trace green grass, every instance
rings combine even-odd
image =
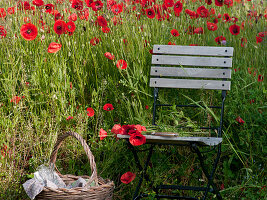
[[[54,16],[44,13],[37,9],[34,16],[31,12],[18,11],[0,20],[0,25],[7,29],[7,36],[0,40],[0,145],[7,144],[8,150],[7,156],[0,155],[0,197],[6,199],[26,199],[22,185],[38,166],[48,161],[57,136],[68,130],[76,131],[87,140],[95,156],[99,175],[114,180],[116,186],[114,199],[129,199],[134,191],[134,187],[138,182],[137,178],[128,185],[120,183],[120,176],[128,170],[139,174],[132,155],[123,141],[110,137],[100,141],[98,136],[99,128],[110,130],[115,123],[151,125],[153,100],[149,80],[151,57],[150,51],[154,44],[166,44],[170,42],[180,45],[196,44],[206,46],[218,46],[214,40],[218,36],[226,36],[226,46],[234,47],[233,67],[231,91],[228,92],[226,103],[223,154],[219,164],[215,181],[218,186],[224,185],[221,192],[225,199],[264,199],[266,195],[266,188],[261,189],[266,183],[266,114],[266,35],[262,43],[256,43],[256,36],[265,30],[266,20],[262,15],[256,22],[254,16],[250,19],[247,15],[249,10],[253,10],[253,2],[258,15],[263,13],[266,6],[257,1],[245,2],[244,6],[235,2],[233,7],[208,5],[203,1],[185,3],[181,15],[176,18],[172,12],[169,20],[159,21],[155,19],[148,19],[145,14],[138,19],[135,15],[141,11],[141,6],[136,3],[137,11],[131,11],[134,5],[130,5],[117,17],[121,17],[122,24],[113,25],[111,19],[114,15],[104,7],[97,15],[105,14],[111,32],[105,34],[94,23],[96,17],[91,9],[88,21],[79,19],[75,23],[77,28],[72,36],[65,34],[58,36],[53,30]],[[192,184],[201,184],[202,175],[197,166],[198,160],[186,150],[160,147],[152,159],[155,164],[148,171],[155,179],[155,183]],[[58,158],[58,164],[61,172],[80,175],[85,174],[90,175],[87,159],[78,143],[68,139],[61,148]],[[208,8],[215,8],[217,14],[229,13],[230,16],[238,17],[237,26],[244,22],[244,27],[237,36],[231,35],[228,29],[232,22],[226,23],[219,19],[218,30],[212,32],[207,29],[205,18],[191,19],[185,13],[185,9],[195,10],[202,5]],[[20,34],[20,28],[24,23],[24,17],[28,17],[38,28],[38,37],[32,41],[25,41]],[[184,96],[197,97],[194,101],[216,102],[217,93],[200,95],[199,91],[180,91]],[[184,114],[189,122],[205,117],[203,123],[208,123],[208,114],[201,110],[196,113],[185,109]],[[51,41],[62,44],[61,50],[55,54],[48,54],[47,49]],[[204,28],[204,34],[189,35],[185,32],[189,25]],[[116,62],[121,59],[127,60],[128,68],[120,71],[116,66]],[[50,29],[50,33],[42,32],[38,23],[40,16]],[[57,10],[63,14],[66,22],[69,15],[62,10],[68,6],[67,1],[63,4],[57,4]],[[6,8],[15,5],[15,1],[0,1],[0,8]],[[159,121],[173,124],[182,123],[171,118],[160,117]],[[113,103],[114,110],[107,112],[102,109],[105,103]],[[86,115],[86,110],[89,106],[95,110],[95,115],[91,118]],[[95,46],[90,45],[90,40],[95,37],[101,38],[100,43]],[[111,52],[115,57],[114,61],[106,59],[104,52]],[[174,28],[180,32],[180,37],[173,37],[170,32]],[[22,98],[18,104],[10,102],[15,95]],[[244,120],[245,124],[238,124],[235,119],[239,116]],[[243,36],[248,41],[245,47],[240,46]],[[164,102],[169,100],[168,96],[161,96],[160,101]],[[258,74],[265,78],[262,82],[258,82]],[[247,69],[253,67],[253,71],[250,75]],[[65,120],[69,116],[73,116],[73,120]],[[150,42],[145,47],[145,40]],[[147,104],[150,109],[144,109]],[[71,12],[78,12],[71,8]],[[44,1],[48,3],[56,1]],[[254,103],[250,103],[253,98]]]

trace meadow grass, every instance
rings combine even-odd
[[[126,185],[120,182],[120,176],[127,171],[135,172],[139,176],[133,157],[123,141],[117,140],[112,136],[100,141],[98,135],[100,127],[109,131],[114,124],[141,124],[147,126],[151,125],[153,99],[152,90],[148,85],[151,57],[150,51],[154,44],[166,44],[170,42],[180,45],[220,46],[213,40],[219,36],[225,36],[227,46],[234,47],[232,82],[231,89],[228,93],[226,102],[223,153],[215,179],[216,184],[223,190],[221,192],[225,199],[260,199],[266,197],[266,157],[266,79],[266,32],[261,43],[256,42],[257,33],[266,31],[266,4],[258,1],[239,3],[235,1],[233,7],[208,5],[203,1],[184,1],[181,15],[177,18],[171,10],[169,20],[149,19],[146,15],[142,15],[142,8],[140,4],[126,5],[123,12],[117,15],[118,24],[112,24],[113,13],[106,8],[106,1],[102,10],[95,12],[89,8],[89,19],[84,21],[79,18],[75,23],[77,28],[72,36],[65,34],[58,36],[53,29],[55,21],[53,16],[36,7],[35,12],[19,10],[12,14],[0,19],[0,26],[6,27],[7,33],[5,38],[0,39],[0,136],[0,146],[7,145],[7,150],[0,155],[0,199],[26,199],[22,185],[32,174],[38,166],[48,161],[54,144],[58,135],[69,130],[75,131],[85,138],[95,156],[99,175],[115,181],[115,199],[130,199],[138,180]],[[159,147],[158,152],[152,158],[154,165],[147,170],[155,179],[155,183],[192,184],[202,184],[203,176],[197,166],[198,162],[194,155],[191,155],[189,150]],[[61,172],[80,175],[85,174],[90,175],[90,167],[79,143],[68,139],[59,151],[58,165]],[[208,31],[205,18],[192,19],[185,13],[185,9],[195,10],[202,5],[209,9],[214,7],[216,15],[227,13],[232,17],[238,17],[237,26],[244,22],[244,27],[238,35],[232,35],[228,29],[234,22],[224,22],[219,18],[217,31]],[[20,28],[25,22],[27,16],[38,29],[38,36],[32,41],[26,41],[20,34]],[[201,95],[198,91],[178,91],[187,96],[198,96],[208,104],[211,99],[215,104],[218,93]],[[69,7],[72,13],[78,13],[67,0],[62,5],[51,0],[44,3],[54,3],[66,22],[69,14],[63,10]],[[102,15],[108,20],[109,33],[103,33],[96,23],[96,15]],[[51,41],[63,45],[56,54],[46,52]],[[204,34],[188,34],[189,25],[204,28]],[[0,1],[0,8],[6,9],[16,5],[17,1]],[[121,70],[116,67],[116,62],[123,58],[127,63],[127,69]],[[107,103],[113,104],[114,110],[105,112],[102,107]],[[88,117],[86,111],[87,107],[92,107],[96,114],[92,117]],[[91,45],[90,40],[96,36],[101,41],[96,45]],[[108,51],[115,56],[115,60],[109,60],[104,55]],[[177,29],[180,34],[177,38],[171,35],[171,29]],[[39,21],[41,16],[47,27],[43,31]],[[17,103],[10,102],[15,95],[22,99]],[[246,46],[241,48],[241,38],[247,38]],[[246,122],[242,125],[235,120],[239,116]],[[201,117],[206,116],[204,123],[208,121],[207,113],[200,111]],[[163,117],[158,120],[175,123],[171,118],[167,120]],[[159,100],[167,102],[168,97],[164,96]],[[263,81],[257,79],[259,75],[264,76]],[[247,16],[253,12],[256,16]],[[70,115],[74,119],[67,120]],[[198,114],[194,119],[200,118]]]

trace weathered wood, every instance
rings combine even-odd
[[[163,65],[171,65],[190,66],[198,66],[217,67],[232,67],[232,58],[227,58],[207,57],[202,57],[184,56],[180,56],[160,55],[153,55],[152,58],[152,64]]]
[[[193,68],[173,67],[156,67],[152,66],[150,75],[153,76],[161,76],[180,77],[186,77],[205,78],[231,78],[231,69],[217,69],[197,68]]]
[[[150,81],[150,87],[172,88],[178,88],[197,89],[205,89],[224,90],[230,90],[230,86],[231,82],[229,81],[209,80],[202,80],[182,79],[177,79],[159,78],[151,78]]]
[[[172,136],[174,137],[166,136],[147,135],[143,135],[146,137],[146,143],[157,143],[176,144],[181,144],[192,143],[192,142],[201,144],[202,145],[214,146],[219,144],[222,142],[222,138],[212,137],[178,137]],[[128,139],[131,137],[128,135],[122,135],[118,134],[117,137],[123,139]]]
[[[166,54],[185,55],[191,55],[210,56],[222,56],[224,57],[231,56],[229,57],[233,56],[233,47],[217,47],[197,46],[189,46],[169,45],[154,45],[153,49],[153,53],[156,54]]]

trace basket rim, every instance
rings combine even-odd
[[[57,168],[55,163],[56,163],[57,156],[58,150],[61,146],[63,142],[67,137],[72,136],[80,142],[84,149],[89,161],[91,169],[91,176],[88,176],[88,180],[85,186],[86,187],[92,183],[94,180],[97,186],[98,184],[98,178],[96,165],[94,157],[88,145],[84,139],[78,133],[70,131],[69,131],[67,132],[66,132],[62,135],[58,137],[57,141],[51,154],[49,165],[52,167],[54,167],[59,176],[65,176],[61,174]],[[71,175],[74,176],[76,175]]]

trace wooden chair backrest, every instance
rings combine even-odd
[[[189,46],[167,45],[154,45],[152,59],[152,63],[150,75],[151,75],[150,82],[150,87],[165,88],[177,88],[200,89],[229,90],[231,83],[229,79],[231,79],[231,72],[233,51],[233,47],[220,47],[198,46]]]

